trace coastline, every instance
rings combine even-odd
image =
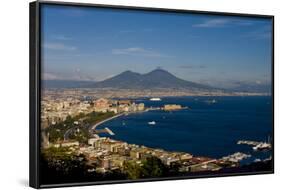
[[[136,144],[163,149],[169,151],[176,151],[189,152],[195,155],[200,155],[209,157],[218,158],[229,155],[233,153],[241,151],[247,153],[251,150],[243,146],[237,146],[236,142],[244,139],[248,140],[263,141],[263,139],[267,137],[270,132],[266,133],[265,137],[256,138],[252,135],[248,136],[224,141],[224,136],[220,136],[216,142],[213,141],[209,143],[210,139],[200,139],[206,142],[206,146],[210,146],[209,151],[204,151],[205,148],[199,147],[197,140],[190,142],[195,143],[195,147],[190,147],[190,145],[186,145],[186,147],[173,145],[173,141],[167,141],[159,139],[159,133],[167,136],[171,135],[177,138],[179,137],[175,135],[179,133],[170,130],[185,130],[187,134],[186,138],[193,138],[191,134],[197,133],[196,131],[202,129],[192,127],[194,124],[190,125],[186,128],[178,128],[177,126],[183,124],[177,123],[165,123],[172,118],[177,117],[178,112],[180,117],[182,110],[172,111],[172,113],[166,112],[164,110],[160,110],[161,112],[152,113],[152,114],[139,115],[133,116],[134,119],[136,116],[139,124],[131,123],[130,120],[125,124],[128,126],[132,126],[125,129],[122,125],[122,120],[119,119],[109,124],[106,124],[102,127],[110,127],[115,133],[116,137],[112,137],[112,138],[135,144]],[[197,117],[199,123],[204,122],[207,118],[212,123],[221,118],[220,113],[222,101],[218,100],[218,102],[214,104],[208,105],[204,99],[200,101],[204,112],[203,113],[200,107],[198,111],[198,103],[191,98],[190,100],[194,102],[196,107],[191,105],[190,110],[192,112],[188,112],[188,118],[183,121],[181,122],[189,122],[194,120],[187,119]],[[229,109],[230,113],[225,116],[233,118],[233,112],[240,109],[239,103],[234,103],[233,105],[235,109]],[[218,114],[213,114],[209,117],[205,118],[204,114],[205,111],[209,112],[208,109],[218,109]],[[217,152],[216,150],[223,150],[220,141],[227,142],[226,145],[232,147],[230,150]],[[170,100],[164,100],[161,102],[152,102],[144,99],[140,102],[145,101],[158,104],[162,104],[169,103]],[[218,131],[213,133],[221,132],[227,130],[226,128],[221,126],[214,130]],[[156,126],[151,126],[146,123],[150,121],[156,121]],[[253,152],[254,157],[267,157]],[[205,135],[206,127],[202,124],[203,131],[202,135]],[[251,133],[253,127],[249,126],[247,134]],[[128,113],[129,116],[134,113],[141,113],[149,111],[149,110],[141,112],[136,112]],[[237,100],[245,102],[247,99],[236,98]],[[236,125],[231,129],[233,130],[240,125]],[[184,140],[184,137],[179,136],[180,139]],[[150,142],[148,136],[153,139]],[[179,122],[184,118],[179,118]],[[131,133],[134,137],[129,137]],[[267,106],[266,101],[263,105]],[[218,148],[212,148],[217,145]],[[251,114],[253,110],[249,110]],[[137,128],[133,126],[137,124]],[[181,100],[182,103],[185,100]],[[240,114],[238,116],[240,119]],[[262,127],[262,131],[264,131]]]
[[[86,96],[90,96],[88,97],[94,96],[97,98],[121,99],[128,99],[147,98],[160,97],[158,98],[173,97],[225,97],[254,96],[272,96],[272,92],[243,92],[245,91],[237,92],[224,92],[220,91],[216,92],[202,91],[194,92],[182,90],[173,90],[173,91],[165,89],[142,90],[134,89],[136,90],[128,89],[105,88],[47,88],[49,89],[44,89],[43,94],[48,95],[52,95],[56,94],[57,98],[57,92],[63,91],[72,96],[78,98],[77,93],[81,92]]]
[[[123,115],[125,115],[125,113],[121,113],[116,115],[115,115],[111,117],[101,121],[95,124],[91,127],[90,128],[89,130],[94,130],[100,125],[106,122],[119,117]]]
[[[123,112],[112,116],[108,115],[108,118],[89,126],[88,131],[95,130],[96,134],[103,133],[107,127],[113,129],[117,136],[102,136],[96,135],[92,138],[88,138],[88,142],[73,144],[76,142],[62,142],[61,147],[65,147],[70,146],[71,152],[75,155],[84,155],[88,164],[92,163],[95,160],[100,160],[100,162],[95,162],[98,166],[91,169],[101,175],[107,175],[114,171],[123,171],[127,168],[122,164],[136,164],[145,163],[146,158],[151,156],[160,161],[168,168],[172,169],[173,163],[179,166],[176,175],[195,175],[199,172],[216,173],[228,171],[235,171],[248,166],[246,165],[255,165],[255,167],[259,167],[272,160],[271,156],[266,159],[262,158],[258,161],[250,160],[247,163],[243,160],[251,157],[249,152],[243,151],[243,144],[240,151],[224,151],[223,156],[213,156],[206,151],[204,154],[195,151],[198,147],[195,142],[186,140],[197,148],[181,150],[181,145],[176,145],[171,141],[166,139],[162,144],[158,142],[152,146],[147,143],[147,138],[142,141],[132,141],[134,139],[143,138],[143,135],[152,141],[157,140],[152,134],[158,134],[163,132],[161,125],[165,123],[171,127],[167,128],[176,132],[180,126],[174,121],[180,121],[180,123],[186,123],[185,117],[189,120],[194,116],[197,122],[204,120],[196,118],[201,112],[197,112],[196,109],[208,111],[222,105],[222,101],[218,98],[218,104],[210,105],[205,102],[210,98],[196,100],[193,98],[182,99],[177,102],[170,101],[168,98],[158,102],[152,102],[145,100],[147,102],[140,102],[148,105],[143,111],[133,111]],[[165,104],[186,105],[191,106],[191,112],[182,110],[178,110],[173,114],[164,110],[159,108]],[[126,125],[131,127],[122,127],[122,119],[118,119],[125,115],[129,117],[136,112],[136,115],[126,121]],[[170,117],[177,117],[177,113],[182,111],[186,113],[184,118],[173,119]],[[213,118],[217,126],[217,121],[220,121],[220,115],[207,112],[211,118],[216,115],[218,118]],[[121,130],[126,131],[124,139],[118,129],[113,127],[119,125]],[[148,126],[147,122],[156,120],[156,127]],[[248,99],[232,98],[242,102],[243,107],[248,105],[243,103]],[[241,106],[237,107],[237,102],[232,102],[231,106],[235,105],[238,110],[244,109]],[[165,116],[169,120],[159,120],[158,114],[160,113],[161,117]],[[134,127],[134,123],[129,122],[135,119],[140,127]],[[192,127],[183,129],[192,135]],[[114,119],[120,120],[109,124],[105,124]],[[141,129],[144,133],[142,134],[135,130],[136,128]],[[182,137],[173,136],[181,141]],[[230,105],[227,109],[233,111]],[[150,108],[157,108],[158,112]],[[206,125],[199,125],[205,128],[206,130]],[[167,149],[166,144],[171,147]],[[208,148],[209,149],[214,152],[214,149]],[[255,101],[260,98],[254,98]],[[193,113],[197,115],[188,115]],[[186,136],[185,139],[191,138]],[[133,133],[129,132],[133,129]],[[248,136],[250,140],[252,136]],[[128,136],[131,140],[127,140]],[[230,113],[233,117],[233,112]],[[222,140],[219,137],[218,141]],[[264,168],[267,170],[271,168]],[[172,131],[171,135],[174,136]],[[200,133],[201,136],[205,135]],[[198,102],[200,103],[198,108]],[[152,111],[151,113],[145,113]]]

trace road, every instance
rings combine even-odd
[[[79,127],[80,126],[77,126],[73,127],[67,130],[64,134],[64,141],[69,139],[69,136],[71,132]]]

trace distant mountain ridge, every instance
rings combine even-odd
[[[88,86],[94,83],[93,81],[83,81],[67,80],[43,80],[42,82],[42,86],[45,88],[79,88]]]
[[[212,87],[205,85],[197,83],[184,80],[177,77],[165,70],[161,69],[157,69],[145,74],[135,73],[137,72],[127,71],[123,72],[120,74],[113,77],[90,85],[89,87],[94,88],[109,88],[132,89],[155,89],[160,88],[181,89],[188,89],[192,90],[197,89],[202,89],[209,90],[213,89]]]
[[[105,80],[97,82],[91,81],[76,81],[54,80],[47,80],[43,81],[43,86],[47,88],[106,88],[129,89],[157,89],[161,88],[174,89],[202,90],[211,90],[216,88],[205,85],[189,81],[184,80],[177,77],[165,70],[161,69],[156,69],[152,71],[144,74],[142,74],[130,71],[125,71],[117,75]]]
[[[247,92],[252,93],[250,92],[257,93],[271,93],[272,87],[271,88],[271,84],[268,83],[266,84],[248,83],[245,83],[241,82],[240,83],[236,83],[237,86],[230,89],[230,90],[238,92]]]
[[[144,74],[137,73],[128,70],[121,73],[105,80],[96,82],[94,81],[87,81],[53,80],[43,80],[41,85],[45,88],[108,88],[140,90],[149,89],[164,89],[187,90],[191,90],[214,91],[221,90],[227,92],[246,92],[267,93],[271,93],[271,85],[269,84],[245,83],[241,82],[237,82],[235,87],[225,89],[221,88],[217,88],[202,84],[184,80],[177,77],[165,70],[161,69],[156,69],[152,71]]]

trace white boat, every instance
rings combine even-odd
[[[155,125],[157,123],[154,121],[152,121],[147,123],[150,125]]]
[[[255,162],[261,162],[261,159],[258,158],[253,161]]]
[[[210,104],[214,104],[218,102],[214,99],[210,100],[207,100],[206,103]]]
[[[161,101],[161,98],[150,98],[150,101]]]
[[[257,151],[258,150],[267,150],[271,149],[271,144],[267,143],[261,143],[253,147],[253,150]]]
[[[216,103],[218,102],[214,99],[210,102],[212,103]]]

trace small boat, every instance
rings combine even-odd
[[[255,162],[261,162],[261,159],[258,158],[253,161]]]
[[[150,101],[161,101],[161,98],[150,98]]]
[[[218,102],[214,99],[210,102],[212,103],[216,103]]]
[[[123,126],[127,124],[123,121],[122,124]]]
[[[150,125],[155,125],[157,123],[154,121],[152,121],[147,123]]]
[[[207,100],[206,103],[210,104],[214,104],[218,102],[214,99],[210,100]]]
[[[258,151],[258,150],[262,151],[263,150],[267,150],[271,149],[271,144],[267,143],[261,143],[253,147],[253,150]]]

